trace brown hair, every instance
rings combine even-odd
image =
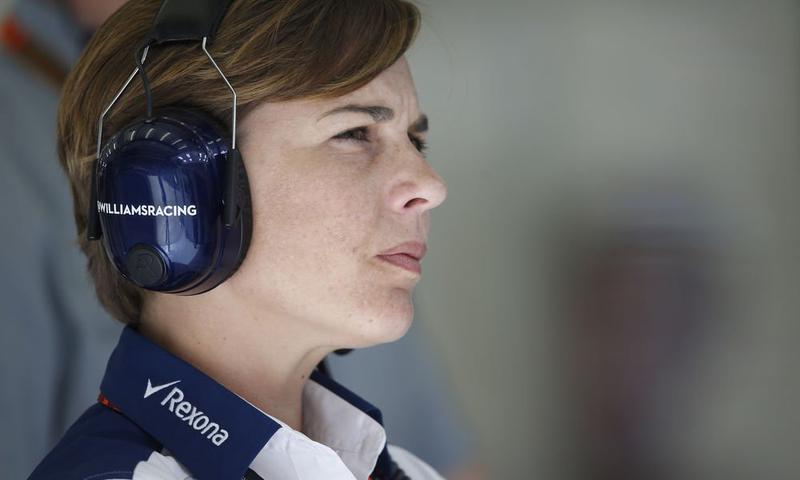
[[[420,26],[420,12],[414,5],[404,0],[233,0],[209,50],[237,92],[239,120],[262,101],[283,101],[304,98],[329,98],[347,94],[366,84],[402,56],[415,38]],[[66,80],[58,112],[58,155],[70,182],[79,246],[88,258],[88,267],[100,302],[115,318],[124,323],[138,323],[145,291],[120,276],[107,257],[100,241],[88,241],[86,235],[91,173],[96,146],[97,124],[100,115],[133,69],[135,49],[148,32],[160,4],[160,0],[130,0],[100,27]],[[227,124],[231,116],[231,93],[197,43],[153,47],[148,56],[146,66],[152,89],[154,109],[169,105],[191,106],[205,111]],[[140,82],[136,81],[120,99],[104,122],[104,138],[144,112],[146,103]]]

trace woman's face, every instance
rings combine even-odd
[[[228,280],[241,301],[253,308],[253,315],[282,319],[282,328],[296,330],[307,338],[331,347],[361,347],[394,340],[403,335],[413,319],[412,291],[421,275],[380,259],[378,255],[406,241],[426,243],[430,226],[430,211],[446,198],[446,185],[417,148],[426,135],[427,123],[422,117],[407,61],[403,57],[365,86],[341,98],[261,104],[240,122],[240,147],[247,170],[252,193],[254,231],[247,257],[237,273]],[[358,112],[353,109],[332,110],[350,106],[369,107]]]

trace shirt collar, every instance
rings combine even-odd
[[[241,479],[249,468],[264,478],[300,479],[319,478],[319,472],[329,472],[324,478],[349,478],[366,479],[370,473],[389,471],[390,462],[380,410],[318,371],[313,372],[303,391],[304,433],[293,430],[284,423],[262,411],[189,364],[149,340],[129,326],[124,328],[118,344],[110,357],[101,388],[102,394],[112,406],[157,440],[198,479]]]

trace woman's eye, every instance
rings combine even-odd
[[[416,137],[413,135],[409,134],[409,138],[418,150],[419,152],[424,153],[427,148],[427,144],[422,138]]]
[[[357,142],[370,142],[368,128],[365,126],[348,130],[333,137],[334,139]],[[427,148],[427,144],[423,139],[410,134],[408,134],[409,139],[415,146],[419,152],[424,153]]]
[[[367,127],[359,127],[340,133],[332,138],[360,142],[368,141],[367,131]]]

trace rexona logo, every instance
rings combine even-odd
[[[174,413],[177,417],[187,423],[195,430],[207,437],[214,445],[219,446],[228,439],[228,432],[217,423],[211,421],[207,416],[188,401],[184,401],[184,393],[177,387],[173,387],[160,403],[162,406],[166,406],[170,412]],[[147,398],[156,393],[179,383],[180,380],[168,383],[162,385],[152,386],[149,378],[143,398]]]
[[[164,206],[148,205],[133,205],[112,203],[108,203],[97,201],[97,207],[99,212],[104,214],[123,215],[150,216],[165,216],[169,217],[176,216],[194,216],[198,213],[195,205],[168,205]]]

